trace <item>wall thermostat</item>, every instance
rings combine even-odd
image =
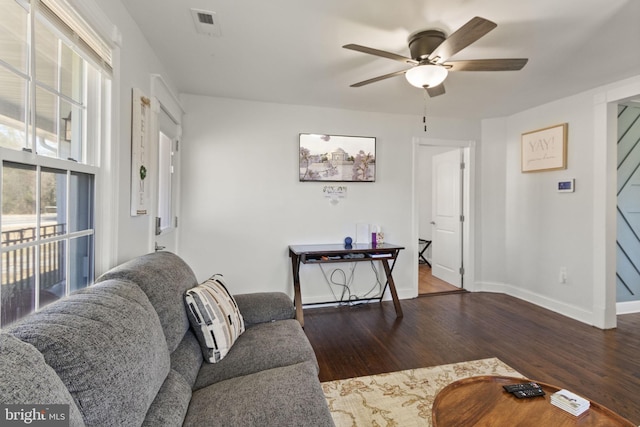
[[[570,179],[572,180],[568,180],[558,181],[557,187],[557,191],[560,192],[574,192],[575,184],[575,179]]]

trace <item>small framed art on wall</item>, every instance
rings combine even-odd
[[[522,134],[521,143],[521,168],[522,172],[530,172],[566,169],[567,165],[567,143],[568,123],[561,124],[525,133]]]

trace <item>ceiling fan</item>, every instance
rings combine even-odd
[[[496,23],[480,17],[474,17],[447,38],[441,30],[428,30],[417,32],[409,37],[408,42],[411,58],[393,53],[355,44],[347,44],[342,47],[349,49],[394,60],[413,65],[408,69],[402,70],[365,80],[351,85],[351,87],[359,87],[403,74],[413,86],[426,89],[427,93],[432,97],[444,94],[445,90],[443,82],[446,78],[449,71],[514,71],[522,69],[529,59],[523,58],[486,59],[452,61],[448,61],[449,58],[476,41],[498,26]]]

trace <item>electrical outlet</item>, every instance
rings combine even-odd
[[[560,270],[559,279],[559,283],[564,284],[568,283],[567,282],[567,268],[565,267],[561,267]]]

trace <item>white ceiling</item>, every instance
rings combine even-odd
[[[530,61],[520,72],[451,72],[445,83],[447,94],[426,100],[428,115],[444,117],[484,118],[509,115],[546,102],[612,82],[640,74],[640,0],[260,0],[123,0],[126,6],[162,62],[179,92],[281,103],[394,113],[423,115],[424,101],[423,90],[411,87],[402,75],[359,88],[349,88],[350,84],[405,68],[402,63],[344,49],[341,45],[355,43],[408,56],[407,37],[418,30],[441,29],[448,35],[477,15],[498,23],[497,28],[450,59],[525,57]],[[190,8],[216,12],[222,36],[212,37],[196,33]]]

